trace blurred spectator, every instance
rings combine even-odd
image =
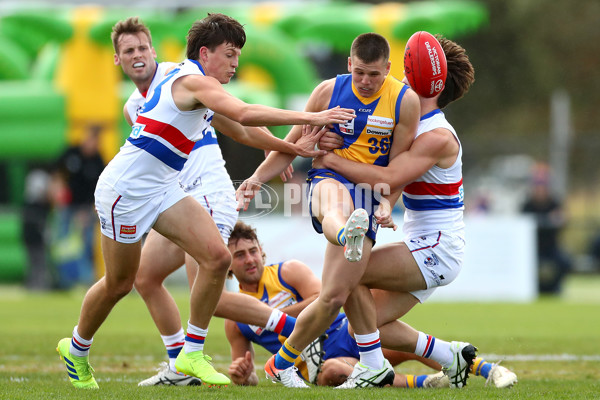
[[[50,289],[52,285],[52,279],[50,271],[50,264],[48,252],[48,236],[47,221],[51,208],[49,192],[50,176],[47,172],[41,169],[33,169],[28,174],[25,181],[25,196],[24,205],[22,211],[22,231],[23,239],[27,252],[27,264],[26,287],[35,290],[43,290]]]
[[[54,177],[53,190],[56,209],[56,218],[53,231],[52,257],[57,269],[57,282],[58,288],[67,289],[77,283],[91,284],[94,280],[94,236],[97,223],[97,217],[94,208],[94,193],[97,181],[105,165],[99,151],[100,137],[103,129],[101,125],[91,124],[86,127],[83,138],[80,144],[67,148],[57,161]]]
[[[598,232],[592,237],[589,249],[589,253],[592,262],[591,267],[592,271],[600,272],[600,232]]]
[[[534,215],[537,225],[537,246],[539,287],[540,293],[551,293],[556,294],[560,292],[562,281],[571,268],[571,261],[561,248],[559,240],[560,231],[566,226],[566,220],[560,200],[551,193],[550,186],[550,172],[548,166],[544,164],[535,164],[533,171],[531,185],[531,191],[522,208],[523,213],[529,213]]]

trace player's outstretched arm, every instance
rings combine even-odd
[[[322,151],[314,150],[315,145],[322,134],[321,132],[304,136],[294,144],[275,137],[264,127],[256,127],[244,126],[239,123],[219,114],[215,114],[212,121],[212,125],[219,131],[229,137],[238,142],[248,146],[265,150],[278,151],[296,156],[308,157],[312,157],[325,153]]]
[[[252,176],[248,178],[240,185],[236,191],[236,197],[238,201],[238,205],[237,209],[246,211],[251,201],[259,191],[263,184],[269,181],[287,169],[295,157],[288,154],[277,151],[271,151],[267,157],[259,166]],[[285,141],[295,141],[297,137],[296,145],[319,137],[325,132],[321,129],[312,129],[307,125],[302,126],[294,126],[288,135],[286,136]],[[327,152],[319,149],[318,156]]]
[[[245,180],[238,188],[236,195],[238,202],[238,210],[247,210],[249,204],[252,199],[260,189],[262,184],[272,179],[284,171],[293,159],[287,155],[273,150],[259,166],[252,176]],[[305,109],[308,112],[317,112],[327,109],[335,83],[335,79],[330,79],[319,84],[313,91],[307,102]],[[327,129],[312,129],[307,126],[299,126],[297,125],[292,127],[288,135],[286,136],[285,141],[297,144],[314,136],[321,138]],[[329,125],[326,123],[321,126]],[[321,150],[320,154],[324,154]]]
[[[173,96],[178,109],[185,110],[195,109],[199,104],[206,106],[212,110],[244,125],[251,126],[304,125],[322,126],[332,123],[344,123],[355,118],[354,110],[337,107],[316,112],[285,110],[257,104],[248,104],[226,92],[218,81],[212,77],[196,75],[190,75],[178,79],[173,86]]]

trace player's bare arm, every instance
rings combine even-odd
[[[124,117],[126,121],[129,125],[129,126],[133,126],[133,123],[128,112],[126,104],[123,109]]]
[[[258,378],[255,372],[253,360],[254,360],[254,352],[252,344],[240,331],[235,321],[225,320],[225,328],[226,336],[230,344],[232,362],[228,368],[228,372],[231,377],[233,382],[237,385],[249,385],[254,386],[258,384]]]
[[[325,167],[335,169],[352,180],[357,180],[373,185],[380,182],[389,184],[392,191],[401,190],[404,186],[420,177],[428,170],[435,165],[445,168],[451,165],[450,161],[458,155],[458,143],[450,131],[439,128],[422,134],[414,141],[409,150],[398,155],[385,167],[370,165],[366,165],[347,160],[330,153],[323,157],[322,162]]]
[[[259,166],[252,176],[247,179],[241,184],[236,193],[238,200],[238,209],[246,210],[251,200],[260,189],[262,184],[271,180],[285,170],[289,164],[293,161],[294,157],[277,151],[273,151],[267,157]],[[335,79],[331,79],[323,82],[316,87],[311,94],[305,107],[305,112],[320,112],[327,109],[334,87]],[[286,137],[284,141],[296,142],[304,135],[316,135],[322,136],[324,132],[317,129],[309,129],[298,125],[294,125]]]
[[[178,108],[183,111],[190,110],[203,106],[212,110],[244,125],[249,126],[299,125],[306,124],[317,126],[332,123],[341,123],[353,119],[355,115],[352,110],[337,107],[319,112],[303,112],[279,109],[257,104],[248,104],[226,92],[218,80],[209,76],[190,75],[178,79],[173,85],[173,97]]]
[[[409,149],[415,138],[420,116],[420,104],[418,96],[413,90],[409,89],[405,93],[401,104],[400,113],[400,117],[393,131],[393,135],[392,144],[389,155],[389,160],[393,160],[396,157]],[[374,215],[377,223],[384,227],[396,230],[397,226],[394,222],[392,216],[392,211],[401,194],[401,190],[392,191],[386,182],[380,182],[381,187],[374,187],[375,191],[382,196],[379,200],[380,204]]]
[[[391,160],[403,152],[408,150],[414,141],[416,134],[420,116],[420,105],[418,96],[413,90],[409,89],[404,93],[400,108],[399,119],[393,131],[393,135],[392,144],[389,155],[389,160]]]
[[[214,114],[212,122],[212,126],[222,133],[236,141],[248,146],[264,150],[274,150],[295,156],[312,157],[322,153],[314,150],[314,145],[319,141],[320,134],[303,135],[296,143],[290,143],[274,137],[265,127],[246,127],[237,122],[219,114]]]

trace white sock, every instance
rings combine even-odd
[[[281,311],[277,309],[273,309],[273,310],[265,327],[266,330],[274,332],[284,313]]]
[[[204,343],[208,330],[197,327],[193,325],[188,321],[188,325],[187,334],[185,338],[184,350],[186,354],[187,353],[198,351],[203,351]]]
[[[164,344],[168,355],[169,360],[169,364],[171,371],[176,372],[175,365],[175,361],[183,347],[185,342],[185,335],[182,327],[176,334],[170,335],[161,335]]]
[[[374,332],[369,334],[363,335],[354,334],[359,349],[360,363],[374,369],[382,369],[384,362],[384,357],[382,352],[378,329]]]
[[[89,351],[92,343],[93,342],[93,338],[89,340],[83,339],[79,334],[77,330],[77,326],[75,326],[73,330],[73,334],[70,347],[70,353],[75,356],[81,357],[85,357],[89,355]]]
[[[447,367],[451,365],[453,361],[453,354],[450,347],[450,343],[426,334],[422,332],[418,332],[419,335],[416,348],[414,353],[420,356],[431,359],[442,365],[442,367]]]

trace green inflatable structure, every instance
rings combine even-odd
[[[236,18],[245,25],[248,39],[240,57],[239,78],[225,88],[247,102],[288,108],[295,104],[294,100],[308,96],[318,81],[317,70],[304,54],[307,45],[316,45],[346,54],[354,37],[361,33],[373,31],[388,35],[397,43],[407,40],[415,31],[425,30],[454,38],[474,31],[487,22],[488,12],[480,3],[466,0],[445,0],[402,3],[367,4],[346,2],[266,3],[241,3],[192,8],[184,10],[168,9],[101,8],[100,16],[87,31],[87,40],[103,48],[112,49],[110,34],[114,23],[133,15],[139,16],[152,30],[153,44],[160,56],[167,53],[166,48],[183,58],[187,31],[193,22],[206,16],[207,12],[221,12]],[[21,281],[25,274],[26,257],[21,238],[20,211],[23,201],[24,181],[29,163],[54,160],[68,143],[66,133],[72,124],[68,116],[69,95],[57,89],[58,66],[66,64],[64,48],[75,39],[78,26],[73,20],[74,11],[86,10],[82,6],[4,11],[0,16],[0,145],[0,160],[7,171],[9,203],[0,214],[0,281]],[[121,110],[115,110],[120,145],[129,133],[129,127],[120,115]],[[124,76],[119,92],[119,104],[123,104],[133,87]],[[286,126],[272,129],[281,138],[288,132]],[[267,77],[266,82],[244,81],[250,76],[256,79]],[[402,10],[393,15],[386,15],[386,10]],[[258,72],[244,75],[244,70]],[[382,29],[382,17],[387,23]]]

